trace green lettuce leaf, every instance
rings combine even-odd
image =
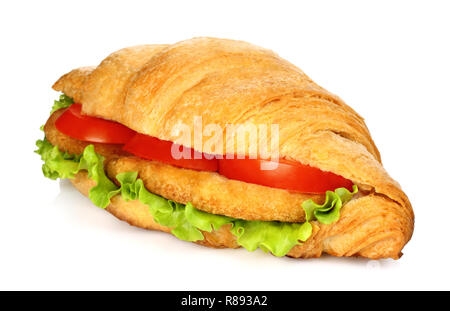
[[[66,153],[61,152],[57,147],[52,145],[45,139],[43,140],[38,140],[35,145],[39,148],[35,152],[39,154],[44,162],[42,166],[43,175],[51,179],[64,178],[73,178],[78,171],[78,166],[81,156],[73,155]]]
[[[138,200],[147,205],[154,220],[159,224],[172,228],[171,233],[182,240],[193,241],[202,240],[203,236],[200,230],[187,219],[186,214],[186,207],[182,204],[168,200],[150,192],[145,188],[142,180],[137,178],[137,172],[125,172],[117,175],[116,178],[119,182],[121,186],[120,189],[122,197],[126,200]]]
[[[69,97],[64,94],[61,94],[59,100],[55,100],[50,113],[51,114],[56,111],[63,108],[66,108],[73,104],[73,99]]]
[[[270,251],[274,255],[280,257],[286,255],[293,246],[300,244],[300,241],[306,241],[310,236],[312,232],[312,226],[309,222],[301,223],[292,223],[272,221],[255,221],[237,220],[237,219],[233,221],[232,233],[237,236],[237,243],[250,251],[255,251],[258,247],[266,252]]]
[[[315,219],[322,223],[330,223],[339,219],[339,212],[343,204],[349,201],[357,191],[356,185],[353,192],[341,188],[327,192],[325,202],[321,205],[315,203],[311,200],[305,201],[302,206],[305,210],[307,222],[303,223],[290,223],[274,221],[248,221],[204,212],[197,209],[190,203],[186,205],[169,200],[148,191],[145,187],[137,172],[127,172],[118,174],[116,178],[120,185],[119,187],[106,176],[103,165],[103,157],[95,152],[93,145],[87,146],[82,155],[74,155],[63,152],[45,139],[37,141],[38,150],[36,151],[44,162],[42,169],[45,176],[52,179],[61,178],[72,178],[81,170],[87,170],[89,178],[93,179],[97,184],[89,191],[89,197],[95,205],[106,209],[112,197],[119,194],[126,200],[138,200],[149,207],[149,211],[154,219],[159,224],[172,228],[171,233],[180,239],[188,241],[196,241],[204,239],[202,231],[211,232],[226,224],[231,224],[231,231],[237,238],[237,243],[251,252],[259,248],[276,256],[285,256],[291,248],[307,240],[312,232],[312,226],[310,222]]]
[[[52,179],[61,178],[74,178],[75,174],[82,170],[87,170],[89,178],[96,182],[96,186],[92,187],[89,192],[89,197],[95,205],[105,209],[110,202],[110,198],[117,193],[118,187],[105,175],[103,165],[103,157],[94,151],[94,146],[90,145],[85,148],[82,155],[73,155],[60,151],[56,146],[51,145],[46,139],[35,142],[38,148],[35,152],[41,155],[41,158],[44,162],[42,170],[45,176]]]
[[[103,164],[104,158],[100,155],[95,152],[93,145],[88,145],[84,150],[82,157],[80,159],[78,170],[84,169],[88,171],[88,177],[96,182],[96,186],[92,187],[89,192],[89,197],[97,207],[106,208],[109,204],[112,197],[118,193],[118,187],[107,177],[105,173]]]
[[[326,224],[330,224],[336,221],[340,218],[340,210],[344,204],[348,202],[358,191],[357,185],[353,185],[353,192],[351,192],[345,188],[339,188],[334,191],[326,191],[326,197],[324,203],[320,205],[316,203],[311,199],[303,202],[302,207],[305,211],[307,221],[312,221],[310,220],[317,219],[321,223]]]
[[[201,211],[195,208],[191,203],[186,203],[186,217],[188,221],[196,227],[204,231],[211,232],[214,230],[219,230],[223,225],[232,223],[235,219],[227,216],[217,215]]]

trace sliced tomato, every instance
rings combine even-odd
[[[219,160],[219,173],[228,178],[275,188],[278,188],[306,193],[323,193],[329,190],[334,190],[343,186],[351,191],[353,183],[349,180],[330,172],[325,172],[316,168],[296,162],[284,160],[280,159],[277,167],[272,170],[260,170],[263,164],[267,165],[270,161],[266,160],[245,158],[247,159],[225,159]]]
[[[202,154],[190,148],[179,149],[182,147],[169,141],[161,140],[153,137],[137,133],[122,149],[144,159],[152,160],[162,162],[176,166],[191,169],[205,171],[217,171],[222,175],[228,178],[270,187],[283,189],[305,193],[323,193],[327,191],[342,187],[352,190],[353,182],[340,176],[330,172],[325,172],[316,168],[296,162],[280,159],[275,169],[271,170],[262,170],[263,165],[267,166],[271,161],[259,159],[219,159],[221,160],[207,158]],[[175,157],[172,154],[172,149],[186,154],[189,158],[179,158],[180,154]]]
[[[123,149],[141,158],[162,162],[179,167],[203,171],[217,171],[222,175],[228,178],[270,187],[283,189],[306,193],[322,193],[342,187],[351,190],[353,182],[331,172],[325,172],[319,169],[296,162],[280,159],[276,168],[269,170],[260,169],[265,165],[270,164],[269,160],[255,159],[217,159],[209,157],[190,148],[183,147],[174,143],[138,133],[116,122],[81,114],[81,104],[73,104],[62,113],[55,123],[56,128],[62,133],[79,140],[98,143],[125,144]],[[173,154],[173,150],[178,151]]]
[[[99,143],[120,144],[124,144],[130,140],[134,136],[136,132],[121,124],[116,122],[95,117],[84,115],[81,114],[81,104],[73,104],[68,108],[66,109],[56,121],[55,124],[56,128],[61,132],[73,138],[84,141]]]
[[[218,167],[218,163],[217,159],[207,159],[204,154],[194,151],[193,149],[180,146],[169,141],[161,140],[157,138],[150,136],[137,133],[123,148],[124,150],[144,159],[158,161],[184,168],[205,171],[217,171]],[[172,155],[172,144],[174,149],[178,150],[187,156],[181,157],[179,153],[175,156]]]

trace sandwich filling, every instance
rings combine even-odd
[[[345,187],[338,188],[333,191],[326,191],[323,204],[316,203],[311,199],[304,201],[301,206],[305,213],[305,222],[266,221],[248,220],[210,213],[198,209],[191,203],[184,204],[170,200],[149,191],[145,186],[143,181],[135,171],[123,172],[116,175],[113,182],[105,172],[104,163],[104,157],[96,151],[93,144],[86,146],[81,154],[70,154],[61,150],[45,138],[36,142],[38,147],[36,151],[44,162],[42,169],[45,176],[52,179],[63,178],[74,178],[77,173],[83,170],[88,171],[88,177],[95,181],[96,185],[89,190],[89,197],[96,206],[105,208],[110,204],[112,196],[121,195],[124,200],[137,200],[148,206],[148,210],[156,223],[171,228],[171,233],[180,239],[188,241],[197,241],[205,239],[201,231],[211,232],[220,228],[225,225],[230,225],[232,234],[236,236],[238,244],[250,251],[260,248],[277,256],[284,256],[296,245],[306,241],[312,235],[312,222],[316,221],[325,224],[333,223],[339,219],[342,206],[351,199],[358,189],[354,184],[351,192]],[[73,103],[70,98],[63,96],[59,101],[55,101],[52,112],[68,107]]]

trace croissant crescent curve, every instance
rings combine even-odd
[[[361,256],[374,259],[390,257],[396,259],[401,255],[401,250],[411,237],[414,225],[414,216],[410,202],[398,183],[388,175],[382,165],[379,153],[362,118],[339,98],[316,84],[299,69],[273,52],[241,41],[210,38],[196,38],[169,45],[144,45],[122,49],[110,55],[96,67],[85,67],[74,70],[63,76],[54,84],[53,88],[66,94],[82,105],[83,113],[119,122],[138,132],[164,140],[175,141],[189,147],[194,147],[193,138],[182,140],[171,131],[177,123],[194,125],[194,117],[201,116],[203,124],[218,124],[224,128],[228,124],[243,124],[247,122],[279,125],[279,154],[283,158],[296,161],[343,176],[358,186],[360,193],[344,206],[339,221],[328,225],[313,222],[313,234],[306,242],[291,249],[288,255],[294,257],[319,257],[323,252],[337,256]],[[143,228],[167,231],[171,229],[155,223],[150,217],[142,216],[144,206],[137,201],[126,201],[114,197],[107,210],[120,218]],[[215,247],[238,247],[236,239],[225,225],[220,230],[203,233],[205,239],[198,243]],[[80,173],[71,181],[84,195],[94,185],[84,173]],[[46,124],[46,135],[50,136],[50,126]],[[112,159],[106,166],[113,166],[117,161]],[[117,167],[112,167],[112,171],[118,172]]]

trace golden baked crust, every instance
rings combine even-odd
[[[84,93],[83,88],[85,81],[90,75],[96,67],[90,66],[86,67],[75,69],[64,75],[53,85],[53,88],[62,92],[69,95],[73,98],[75,102],[81,102],[81,98],[83,93]]]
[[[112,54],[103,60],[100,64],[87,78],[84,82],[82,96],[79,103],[89,103],[89,105],[83,105],[83,111],[93,115],[97,115],[107,119],[116,120],[115,116],[118,114],[122,115],[126,113],[125,107],[121,104],[127,96],[127,92],[133,76],[156,54],[168,45],[141,45],[122,49]]]
[[[224,128],[226,124],[279,124],[279,156],[329,171],[351,180],[368,194],[347,204],[345,209],[361,210],[359,206],[366,206],[362,214],[348,213],[355,217],[349,224],[358,223],[361,228],[348,231],[337,223],[326,227],[321,226],[319,236],[328,234],[328,230],[343,230],[340,234],[318,240],[325,251],[335,254],[359,254],[373,258],[390,256],[396,258],[413,233],[414,215],[409,200],[396,181],[391,178],[382,166],[379,153],[362,118],[339,98],[317,85],[300,70],[271,51],[240,41],[211,38],[196,38],[165,46],[151,46],[147,52],[143,47],[131,48],[114,53],[98,67],[92,71],[76,70],[60,78],[54,85],[54,89],[73,97],[82,104],[85,113],[117,121],[139,132],[166,140],[174,141],[193,148],[193,137],[181,139],[173,129],[176,124],[183,123],[193,128],[195,116],[202,116],[203,125],[216,123]],[[228,146],[237,150],[234,140],[224,140],[224,153]],[[328,239],[341,239],[345,238],[338,248]],[[211,138],[204,135],[202,147]],[[346,247],[341,246],[351,240]]]

